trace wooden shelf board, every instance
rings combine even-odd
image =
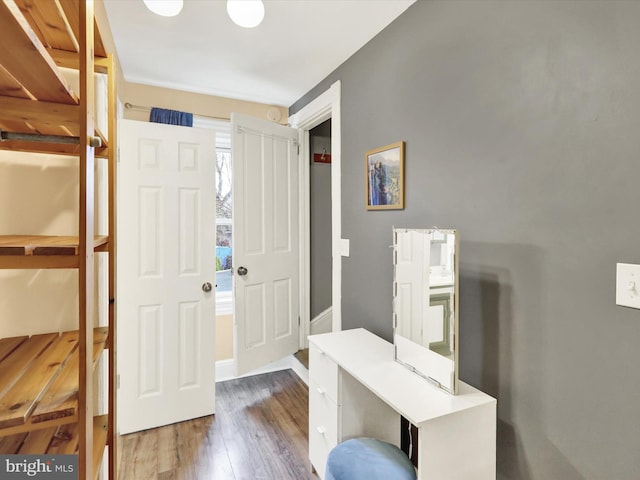
[[[71,156],[77,156],[81,153],[79,145],[42,142],[36,142],[11,140],[0,141],[0,150],[27,152]],[[107,158],[109,154],[108,146],[96,147],[94,153],[97,158]]]
[[[30,0],[15,0],[21,11],[40,40],[45,45],[49,47],[73,51],[77,51],[79,47],[77,39],[71,29],[63,10],[59,8],[57,2],[41,2]]]
[[[76,104],[63,104],[59,103],[33,100],[29,98],[18,98],[6,93],[3,87],[0,67],[0,130],[11,133],[68,137],[79,141],[80,127],[80,106]],[[59,143],[30,140],[13,140],[0,140],[0,149],[4,150],[79,156],[80,152],[80,143]],[[94,135],[102,140],[102,146],[94,149],[95,155],[99,157],[108,156],[108,138],[96,127]]]
[[[32,98],[28,91],[7,72],[5,68],[0,65],[0,95],[5,96],[9,96],[17,98],[30,99]]]
[[[74,416],[64,417],[54,420],[37,423],[33,423],[30,418],[24,424],[6,428],[0,429],[0,439],[9,436],[16,434],[23,433],[66,425],[70,423],[74,423],[78,421],[78,415],[72,415]]]
[[[79,268],[79,256],[27,256],[5,255],[0,255],[0,269],[72,269]]]
[[[0,255],[9,256],[77,256],[79,252],[78,237],[72,236],[53,236],[31,235],[2,235],[0,238]],[[108,236],[94,236],[94,249],[98,248],[108,243]]]
[[[0,431],[0,435],[10,435],[36,429],[43,429],[77,421],[78,410],[78,330],[61,334],[50,334],[36,335],[29,338],[15,337],[22,341],[11,342],[11,339],[0,339],[0,347],[16,343],[17,345],[0,363]],[[108,327],[98,327],[94,329],[93,362],[95,367],[102,351],[107,347]]]
[[[15,337],[0,339],[0,362],[10,354],[23,343],[29,338],[24,336],[22,337]]]
[[[28,367],[22,371],[21,377],[4,394],[0,400],[0,428],[24,424],[31,413],[52,381],[59,372],[63,364],[77,346],[78,340],[78,331],[74,332],[67,332],[58,337],[32,361]]]
[[[19,452],[22,445],[24,441],[28,434],[26,433],[20,433],[9,436],[0,437],[0,454],[15,454]]]
[[[0,121],[23,122],[23,127],[10,129],[12,133],[38,133],[46,135],[64,135],[64,131],[69,131],[68,136],[79,136],[80,120],[80,106],[76,104],[66,104],[42,101],[37,101],[27,98],[18,98],[5,95],[0,97]],[[5,127],[6,131],[10,131],[9,127]],[[66,130],[60,129],[65,126]]]
[[[47,449],[59,427],[53,427],[45,429],[37,430],[15,435],[17,437],[24,435],[24,439],[17,452],[16,453],[24,455],[29,454],[42,454],[47,451]]]
[[[79,56],[78,52],[67,51],[52,48],[47,50],[55,62],[57,66],[77,70],[79,69]],[[94,57],[94,73],[108,73],[109,71],[107,59],[105,53],[105,57]]]
[[[78,99],[56,67],[55,63],[17,5],[14,0],[4,0],[0,5],[0,30],[3,34],[3,47],[0,51],[0,63],[22,87],[19,93],[19,97],[26,91],[30,97],[39,100],[61,103],[78,104]],[[50,3],[48,2],[32,2],[36,3]]]
[[[31,423],[39,423],[65,417],[77,415],[78,411],[78,376],[79,352],[77,348],[66,363],[57,377],[41,400],[31,416]],[[108,334],[108,329],[105,327],[94,329],[93,363],[95,365],[100,355],[105,348]]]
[[[17,381],[24,375],[25,370],[29,368],[37,357],[55,341],[59,338],[57,334],[53,333],[49,334],[36,335],[29,337],[19,337],[21,342],[0,364],[0,398],[3,398],[7,391],[14,386]],[[2,339],[8,343],[11,339]]]

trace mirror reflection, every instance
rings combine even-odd
[[[456,229],[394,229],[394,340],[396,360],[410,368],[450,393],[457,393],[457,329],[458,269],[457,252],[459,239]]]

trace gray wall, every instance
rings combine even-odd
[[[311,153],[310,164],[310,223],[311,239],[310,298],[311,320],[331,306],[332,302],[332,271],[331,182],[331,164],[325,163],[313,163],[313,153],[322,153],[324,149],[327,154],[331,154],[331,121],[327,120],[309,131],[310,149]]]
[[[342,233],[350,242],[350,257],[343,260],[343,328],[364,327],[391,340],[391,227],[456,227],[461,233],[460,346],[461,378],[499,398],[498,465],[500,479],[576,480],[581,479],[628,480],[640,477],[640,311],[615,306],[615,262],[640,263],[640,2],[636,1],[420,1],[290,108],[292,114],[340,79],[342,86]],[[406,208],[402,211],[365,211],[364,152],[400,140],[406,140]]]

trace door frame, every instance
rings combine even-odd
[[[342,327],[341,304],[341,279],[342,255],[348,256],[348,245],[343,246],[341,235],[341,114],[340,110],[341,96],[341,83],[337,80],[331,87],[289,118],[289,126],[298,129],[299,143],[302,147],[299,154],[300,162],[300,216],[300,297],[300,347],[305,349],[308,345],[307,337],[310,333],[310,211],[310,151],[309,130],[331,118],[331,202],[332,220],[332,331],[340,331]]]

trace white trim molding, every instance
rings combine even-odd
[[[333,316],[332,311],[332,307],[329,307],[311,320],[310,331],[311,335],[326,333],[332,332],[332,320]]]
[[[332,331],[342,330],[341,307],[341,269],[342,265],[341,250],[341,139],[341,83],[337,80],[331,87],[289,118],[290,126],[298,129],[299,142],[303,147],[300,151],[301,168],[300,179],[304,194],[300,194],[301,230],[301,283],[300,288],[301,300],[301,312],[300,345],[302,349],[308,345],[307,337],[310,333],[310,242],[309,160],[309,130],[331,118],[331,152],[332,156],[331,171],[332,238]]]
[[[216,383],[218,382],[240,378],[277,371],[284,370],[292,368],[292,363],[295,358],[291,355],[237,377],[235,375],[235,359],[221,360],[215,362],[216,374]]]

